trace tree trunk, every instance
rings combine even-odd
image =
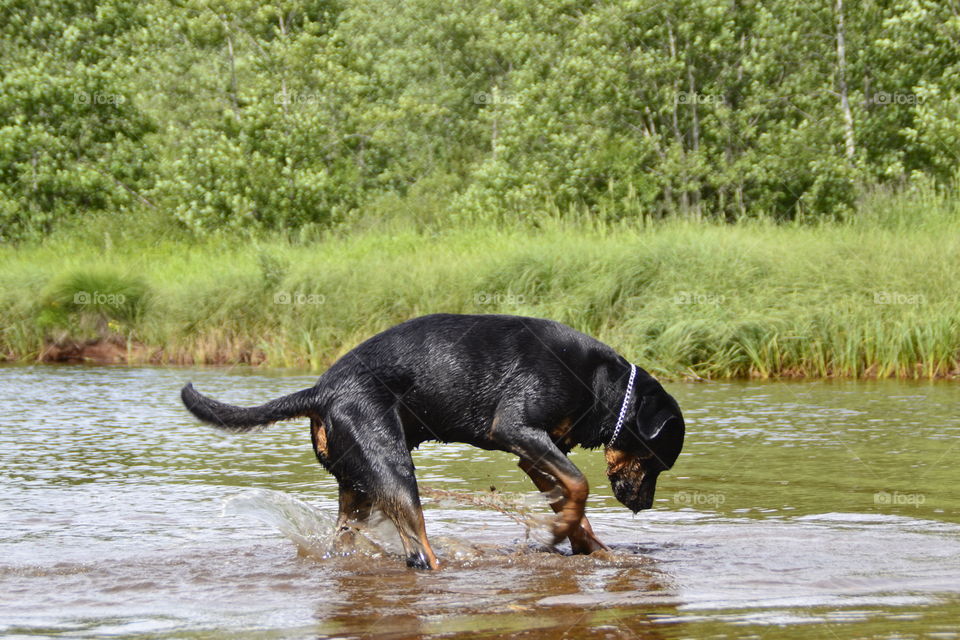
[[[686,187],[687,182],[686,149],[685,141],[679,126],[678,106],[680,101],[680,81],[676,80],[673,85],[672,126],[675,139],[681,154],[681,173],[682,186],[680,190],[680,209],[683,216],[687,216],[689,212],[689,194]],[[667,26],[671,59],[677,59],[676,39],[671,24],[668,20]],[[687,100],[692,99],[688,95]]]
[[[854,122],[849,102],[846,74],[845,37],[844,15],[843,0],[836,0],[836,38],[837,42],[838,86],[840,96],[841,108],[843,112],[844,122],[846,157],[853,164],[856,152]]]
[[[286,69],[284,68],[281,74],[281,91],[282,109],[285,115],[288,115],[289,99],[286,80]],[[284,43],[285,43],[287,34],[282,7],[278,7],[278,23]]]
[[[226,35],[227,41],[230,70],[230,77],[231,87],[230,94],[232,106],[235,112],[239,115],[238,84],[236,75],[234,46],[233,48],[232,34],[229,23],[224,16],[220,16]]]
[[[689,93],[691,97],[688,101],[691,107],[692,115],[692,132],[691,149],[695,157],[697,157],[699,149],[700,128],[698,110],[697,88],[695,82],[692,67],[688,60],[687,65],[687,69]],[[701,192],[699,186],[691,190],[691,202],[693,210],[693,214],[698,220],[701,216],[700,206],[701,196]]]

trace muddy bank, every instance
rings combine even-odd
[[[141,363],[164,364],[162,349],[152,348],[139,343],[129,343],[116,340],[95,339],[86,341],[68,340],[47,343],[37,358],[40,362],[51,363],[125,364]]]
[[[264,355],[256,350],[241,352],[204,352],[197,354],[192,354],[186,351],[168,350],[134,341],[126,341],[115,338],[99,338],[84,340],[67,339],[56,341],[48,341],[36,357],[37,361],[44,363],[72,363],[106,365],[122,364],[127,365],[144,364],[165,365],[233,365],[237,364],[262,365],[266,362]],[[8,354],[8,360],[21,361],[29,359],[17,354]]]
[[[141,364],[164,365],[206,365],[221,366],[244,365],[269,367],[276,365],[269,362],[265,354],[260,349],[205,349],[198,351],[183,349],[166,349],[149,345],[136,341],[127,341],[117,338],[98,338],[85,340],[67,339],[46,342],[36,358],[38,362],[60,364],[70,363],[100,365],[134,365]],[[873,380],[894,377],[878,375],[879,367],[871,366],[861,376],[851,376],[845,373],[829,372],[824,376],[812,375],[797,369],[786,370],[774,375],[753,375],[725,379],[772,379],[787,380],[856,379]],[[709,380],[692,372],[681,373],[674,375],[657,375],[659,379],[693,382],[703,382]],[[960,370],[938,373],[933,379],[944,380],[960,380]],[[3,359],[15,362],[33,360],[30,355],[7,353]],[[913,378],[925,378],[923,364],[916,364]],[[306,370],[316,370],[304,360],[302,368]],[[333,363],[335,350],[331,350],[331,357],[326,366]]]

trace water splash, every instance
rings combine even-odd
[[[401,553],[402,549],[395,527],[381,512],[374,511],[365,523],[353,523],[349,531],[336,533],[336,518],[297,498],[283,492],[260,489],[251,489],[224,499],[222,515],[250,516],[274,527],[295,544],[300,555],[320,559],[342,556],[361,555],[380,558]],[[467,505],[487,511],[495,511],[524,526],[526,544],[520,548],[546,550],[552,548],[552,526],[555,515],[541,512],[545,503],[556,499],[548,494],[508,494],[495,491],[487,492],[456,491],[421,487],[420,494],[435,504],[456,507]],[[448,535],[435,537],[433,541],[437,551],[448,558],[470,561],[485,555],[499,555],[504,549],[487,549],[470,541]]]
[[[303,501],[282,492],[259,489],[252,489],[230,497],[224,501],[222,514],[251,516],[275,527],[296,545],[300,555],[323,559],[336,555],[362,554],[380,558],[393,550],[389,535],[375,518],[371,525],[362,529],[352,528],[345,534],[335,532],[336,519]]]
[[[556,516],[541,511],[544,501],[551,504],[559,498],[554,492],[537,494],[532,496],[528,494],[506,494],[494,490],[484,493],[420,487],[420,494],[442,505],[453,506],[467,505],[486,510],[493,510],[513,520],[524,527],[526,540],[550,546],[553,542],[552,528]]]

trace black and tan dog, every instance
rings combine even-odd
[[[437,568],[437,560],[427,539],[410,450],[425,441],[461,442],[485,449],[511,452],[520,458],[519,465],[542,492],[559,487],[563,497],[552,506],[558,514],[553,531],[556,543],[567,537],[575,553],[588,553],[605,547],[595,536],[583,511],[588,494],[587,479],[565,455],[576,445],[589,448],[605,447],[608,474],[616,499],[635,512],[651,507],[658,473],[673,466],[684,441],[684,423],[678,404],[653,377],[626,361],[607,345],[554,321],[516,316],[437,314],[410,320],[372,337],[341,358],[312,387],[250,409],[227,405],[201,395],[189,384],[182,389],[182,401],[197,418],[221,428],[242,431],[288,418],[309,417],[314,449],[321,464],[337,478],[340,488],[338,529],[366,519],[374,508],[380,509],[397,527],[410,567]]]

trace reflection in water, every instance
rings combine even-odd
[[[493,636],[510,632],[525,632],[524,637],[556,638],[568,633],[581,638],[586,630],[635,630],[651,622],[646,613],[632,611],[625,615],[617,611],[619,593],[647,593],[651,600],[664,600],[653,607],[662,615],[676,616],[677,612],[651,564],[642,560],[626,563],[623,559],[572,558],[521,550],[501,550],[501,554],[488,554],[479,562],[460,563],[448,561],[443,571],[431,574],[420,574],[378,567],[373,577],[358,566],[337,574],[330,584],[330,590],[318,599],[316,610],[317,627],[323,634],[338,635],[349,631],[360,636],[407,637],[423,634],[447,634],[460,631],[482,631]],[[604,594],[608,604],[602,608],[596,608],[597,594]],[[643,637],[661,637],[655,634]]]
[[[332,575],[316,607],[317,629],[338,636],[350,629],[363,635],[444,634],[472,627],[492,634],[523,631],[534,637],[553,637],[572,628],[644,630],[653,638],[660,632],[649,625],[714,620],[714,615],[689,615],[693,612],[741,610],[738,614],[720,616],[730,622],[772,625],[868,621],[884,610],[937,604],[936,594],[952,592],[958,572],[960,549],[959,528],[894,516],[858,516],[854,514],[824,514],[763,523],[752,519],[686,518],[681,513],[659,523],[675,533],[669,541],[657,543],[614,544],[610,552],[598,552],[588,557],[564,555],[529,540],[468,542],[462,533],[486,515],[464,511],[458,520],[446,517],[430,524],[457,523],[461,533],[434,538],[443,569],[436,573],[409,572],[395,562],[400,546],[380,537],[390,529],[366,530],[362,547],[330,553],[332,519],[302,503],[290,510],[291,499],[285,495],[252,490],[229,500],[254,506],[243,511],[274,524]],[[613,513],[603,513],[596,522],[610,532],[625,527]],[[938,530],[950,536],[929,535]],[[277,521],[280,513],[291,521]]]
[[[793,637],[957,637],[956,611],[960,605],[960,471],[953,463],[960,430],[960,388],[950,384],[848,383],[671,385],[689,420],[687,445],[674,470],[662,476],[654,509],[634,516],[612,499],[597,451],[572,454],[593,484],[588,514],[599,537],[613,548],[586,558],[543,545],[551,512],[509,455],[456,445],[427,444],[415,453],[428,530],[443,565],[437,573],[406,570],[391,526],[361,530],[350,545],[330,539],[336,512],[336,484],[314,460],[305,424],[287,423],[254,435],[230,436],[197,424],[178,406],[178,388],[191,377],[214,395],[239,404],[253,404],[311,384],[314,377],[150,368],[0,367],[0,401],[6,409],[0,423],[0,588],[4,594],[0,635],[98,637],[108,634],[216,638],[255,634],[284,638],[453,636],[492,637],[515,631],[527,638],[654,638],[759,635],[787,625]]]

